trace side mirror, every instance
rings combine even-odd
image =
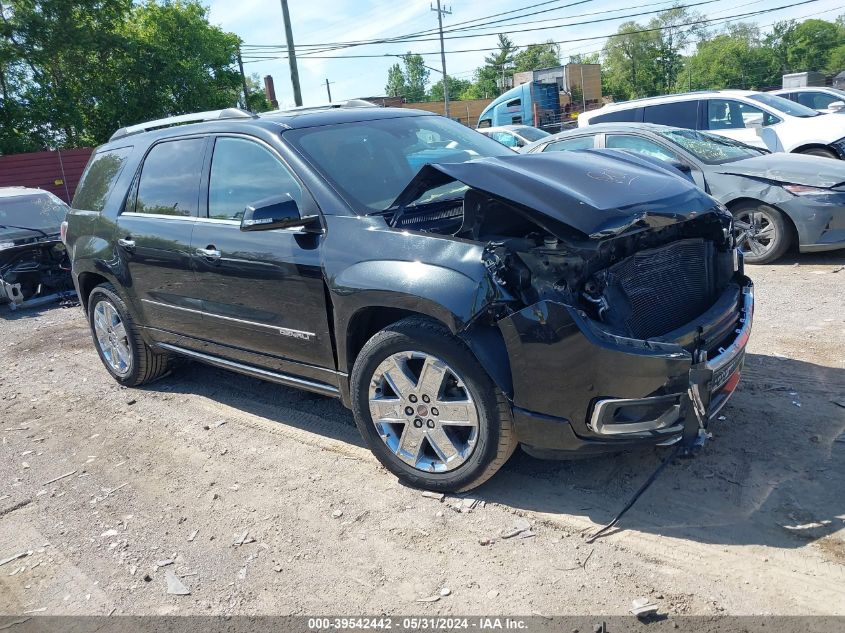
[[[312,226],[318,223],[318,216],[301,216],[296,202],[288,193],[263,199],[249,205],[245,209],[241,220],[240,231],[253,231]]]
[[[692,168],[688,164],[678,161],[668,161],[668,164],[685,174],[691,174]]]
[[[834,101],[828,105],[828,109],[832,112],[841,112],[845,111],[845,101]]]

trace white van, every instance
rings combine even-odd
[[[845,116],[821,113],[797,103],[768,93],[734,90],[720,90],[688,93],[641,99],[612,104],[581,114],[578,120],[579,128],[596,123],[619,122],[646,122],[707,131],[729,137],[750,145],[776,151],[794,152],[826,157],[845,159]]]

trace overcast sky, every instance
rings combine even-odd
[[[452,76],[471,80],[473,70],[482,63],[487,52],[448,52],[458,50],[496,47],[496,31],[506,32],[519,46],[550,39],[570,42],[561,45],[562,57],[600,50],[603,39],[582,40],[614,32],[623,21],[634,19],[645,23],[653,16],[623,17],[631,14],[670,7],[673,3],[643,0],[567,0],[541,3],[537,0],[456,0],[447,5],[453,12],[444,18],[444,29],[455,23],[482,18],[503,12],[538,5],[521,12],[489,19],[515,18],[511,21],[533,23],[508,26],[507,22],[481,31],[486,36],[446,40],[447,71]],[[437,27],[437,17],[428,0],[289,0],[295,44],[300,45],[355,41],[397,36]],[[306,105],[327,102],[325,79],[330,80],[333,100],[384,94],[388,67],[398,60],[391,57],[368,59],[342,59],[348,55],[402,53],[410,50],[416,53],[436,52],[425,56],[426,65],[440,68],[439,41],[429,41],[361,46],[321,54],[332,59],[308,59],[305,47],[298,49],[299,71],[303,100]],[[239,36],[245,44],[284,44],[284,32],[280,0],[204,0],[210,7],[210,21]],[[744,19],[764,27],[777,20],[816,17],[830,20],[845,12],[845,0],[817,0],[811,3]],[[720,20],[740,14],[792,4],[801,0],[714,0],[696,8],[708,18]],[[245,72],[274,76],[277,96],[282,106],[294,105],[287,58],[246,63]],[[608,18],[615,19],[588,25],[554,26],[560,24]],[[515,30],[549,26],[556,28],[524,32]],[[534,11],[545,11],[537,16],[516,17]],[[439,80],[439,73],[431,71],[430,82]],[[690,5],[703,0],[685,0],[684,4]],[[464,31],[452,36],[479,33]]]

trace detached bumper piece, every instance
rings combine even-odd
[[[514,381],[514,421],[518,438],[528,452],[539,457],[557,457],[617,451],[644,445],[668,445],[685,438],[694,438],[724,406],[738,385],[752,325],[754,297],[751,281],[746,278],[725,291],[725,298],[733,297],[727,312],[724,307],[709,311],[690,327],[705,334],[694,344],[678,329],[677,342],[629,339],[608,334],[576,308],[543,301],[499,322],[511,358]],[[726,313],[731,318],[732,328],[725,332]],[[708,333],[720,340],[707,340]]]

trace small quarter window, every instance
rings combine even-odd
[[[93,156],[82,175],[80,184],[75,193],[72,206],[77,209],[89,211],[102,212],[111,191],[124,166],[125,162],[131,151],[132,147],[125,147],[116,149],[98,152]]]

